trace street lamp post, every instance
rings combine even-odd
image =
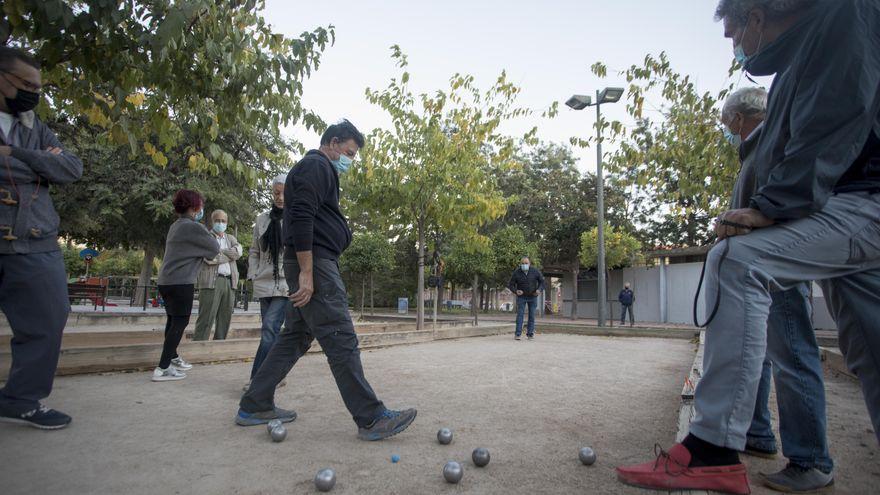
[[[598,325],[603,328],[606,323],[606,305],[607,301],[606,286],[604,227],[604,180],[603,171],[602,138],[601,103],[613,103],[619,101],[625,89],[608,87],[601,91],[596,90],[596,101],[592,104],[590,96],[576,95],[572,96],[565,104],[575,110],[581,110],[589,106],[595,106],[597,118],[596,122],[597,136],[597,224],[598,236],[597,256],[598,284],[597,299]]]

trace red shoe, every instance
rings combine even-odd
[[[676,444],[667,452],[661,449],[659,445],[655,445],[656,460],[641,464],[616,468],[619,480],[628,485],[659,490],[683,489],[688,490],[707,490],[742,495],[751,494],[746,468],[742,463],[724,466],[698,467],[688,467],[692,454],[681,444]]]

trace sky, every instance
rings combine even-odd
[[[698,90],[716,92],[725,86],[734,51],[730,40],[724,39],[722,25],[714,21],[715,0],[550,0],[538,1],[460,0],[432,1],[412,0],[307,2],[298,0],[267,0],[264,17],[275,31],[293,37],[317,27],[335,26],[336,42],[325,50],[320,67],[304,84],[303,106],[317,112],[328,124],[348,117],[364,134],[377,127],[388,127],[391,121],[381,109],[365,100],[365,88],[383,89],[398,72],[391,58],[391,45],[398,44],[409,58],[410,88],[417,94],[448,88],[448,79],[456,73],[473,74],[479,87],[486,90],[503,70],[522,90],[517,104],[539,112],[558,100],[561,113],[554,119],[541,119],[539,115],[511,123],[501,130],[518,136],[537,124],[541,140],[567,143],[571,137],[594,133],[595,111],[591,108],[577,113],[562,104],[573,94],[592,94],[605,87],[627,85],[618,72],[642,61],[647,54],[667,53],[675,71],[692,76]],[[302,142],[307,148],[318,146],[318,136],[300,127],[285,129],[285,134]],[[581,171],[594,171],[597,163],[594,149],[579,149],[575,151]],[[606,116],[629,123],[622,102],[601,107]],[[608,76],[601,80],[592,75],[589,67],[598,60],[608,65]],[[649,100],[647,107],[660,107],[660,101]]]

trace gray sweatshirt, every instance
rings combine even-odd
[[[212,259],[219,254],[220,250],[218,242],[202,224],[184,216],[172,224],[168,232],[164,256],[158,279],[158,285],[177,285],[194,284],[201,266],[204,259]]]
[[[23,254],[55,251],[59,249],[57,240],[59,220],[49,193],[49,184],[70,184],[82,176],[83,166],[79,158],[63,147],[53,132],[31,112],[19,113],[3,143],[11,146],[11,157],[0,157],[0,254]],[[45,150],[50,147],[63,149],[59,155]]]

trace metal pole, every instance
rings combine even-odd
[[[604,327],[606,322],[606,309],[605,262],[604,225],[604,189],[603,166],[603,158],[601,145],[602,139],[602,130],[599,94],[601,93],[597,90],[596,94],[597,126],[597,201],[598,235],[598,327]]]

